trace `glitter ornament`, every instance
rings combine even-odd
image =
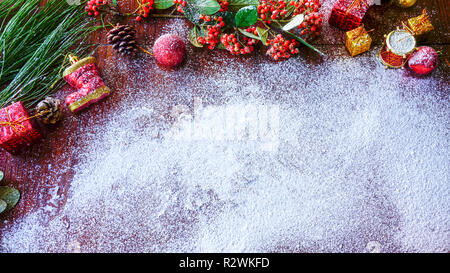
[[[186,55],[186,47],[184,41],[179,37],[173,34],[167,34],[158,38],[155,43],[153,48],[153,52],[158,63],[165,66],[170,67],[176,67],[182,63]]]
[[[438,65],[438,53],[432,48],[427,46],[423,46],[418,48],[415,52],[411,54],[408,64],[409,68],[418,74],[423,75],[431,73]]]
[[[413,6],[417,1],[418,0],[394,0],[394,3],[398,6],[402,8],[408,8]]]
[[[77,92],[75,92],[66,97],[66,103],[69,109],[74,113],[78,112],[92,104],[97,102],[108,96],[110,94],[110,90],[104,83],[99,74],[96,64],[96,59],[93,57],[88,57],[80,60],[75,56],[69,55],[72,65],[64,71],[63,77],[72,87],[77,88]]]
[[[386,38],[385,42],[379,53],[379,57],[382,63],[388,68],[402,68],[406,63],[410,55],[415,49],[416,45],[416,41],[413,35],[409,31],[401,29],[397,29],[385,36]]]

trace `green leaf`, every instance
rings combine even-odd
[[[199,18],[201,14],[210,15],[214,14],[220,10],[220,6],[217,1],[213,0],[186,0],[186,6],[181,8],[183,11],[186,18],[193,23],[197,25],[198,25],[200,20]]]
[[[214,17],[222,17],[225,24],[225,27],[234,27],[236,24],[235,20],[235,16],[236,14],[232,12],[226,11],[224,12],[219,12],[215,14],[214,13]]]
[[[0,199],[0,213],[1,213],[6,210],[7,204],[5,201]]]
[[[257,8],[254,6],[248,6],[240,9],[237,13],[235,17],[236,21],[236,26],[239,27],[247,27],[252,25],[256,23],[258,18]]]
[[[154,8],[157,9],[166,9],[171,7],[175,4],[173,0],[154,0]]]
[[[248,6],[255,6],[255,7],[259,5],[259,0],[230,0],[229,3],[229,7],[228,5],[229,10],[233,11],[237,11],[242,8]]]
[[[292,18],[292,20],[287,23],[287,24],[283,26],[282,30],[287,31],[288,31],[300,25],[304,20],[304,16],[303,14],[299,14]]]
[[[117,6],[117,0],[112,0],[113,6]]]
[[[261,40],[261,38],[260,37],[246,31],[241,29],[238,29],[241,33],[250,38],[257,39],[257,40]]]
[[[270,29],[265,29],[260,27],[256,27],[258,28],[256,29],[258,34],[260,38],[260,39],[264,45],[267,45],[267,41],[269,30]]]
[[[4,174],[1,170],[0,172],[0,181],[2,181],[4,177]]]
[[[20,192],[16,189],[10,187],[2,186],[0,188],[0,199],[6,202],[7,204],[6,210],[9,210],[13,208],[18,202],[20,198]]]
[[[189,40],[193,46],[198,47],[203,47],[203,45],[198,42],[197,39],[197,38],[201,36],[201,35],[200,31],[197,26],[195,26],[190,30],[189,35]]]

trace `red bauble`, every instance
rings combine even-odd
[[[158,38],[155,43],[153,48],[153,52],[158,63],[165,66],[170,67],[176,67],[182,63],[186,55],[186,47],[184,41],[179,37],[175,35],[171,34],[167,34]]]
[[[417,49],[410,57],[408,64],[411,70],[412,70],[418,74],[423,75],[428,74],[436,68],[438,64],[438,54],[432,47],[422,46]]]

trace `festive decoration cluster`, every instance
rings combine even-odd
[[[140,0],[136,13],[128,14],[121,13],[103,1],[89,1],[86,9],[89,15],[97,16],[102,12],[112,11],[115,15],[134,16],[138,22],[152,16],[163,17],[183,17],[192,22],[194,26],[189,33],[189,40],[195,47],[206,47],[211,50],[216,49],[225,49],[233,55],[241,55],[253,52],[257,43],[268,47],[266,54],[274,60],[286,59],[298,52],[299,45],[303,44],[316,51],[323,54],[307,42],[321,35],[323,16],[320,12],[321,5],[319,0],[240,0],[234,3],[230,0],[177,0],[169,1],[147,0]],[[122,48],[127,46],[126,42],[117,37],[117,33],[109,33],[109,41],[119,51],[127,51]],[[283,46],[279,43],[283,39]],[[122,37],[126,37],[125,32]],[[297,42],[292,42],[293,38]]]
[[[407,63],[411,70],[420,75],[428,74],[436,68],[438,63],[438,55],[436,51],[430,47],[422,47],[416,48],[417,40],[423,39],[425,35],[434,29],[426,10],[423,10],[422,14],[416,17],[410,18],[406,23],[402,22],[402,26],[385,35],[385,42],[378,55],[381,62],[388,68],[403,68]],[[355,56],[369,50],[372,40],[369,34],[361,24],[369,5],[367,0],[337,0],[332,10],[329,20],[329,24],[344,30],[348,30],[345,35],[345,44],[351,56]],[[396,0],[395,2],[398,6],[406,8],[415,4],[416,0]]]
[[[301,43],[318,52],[322,53],[306,42],[320,35],[323,20],[318,0],[240,0],[238,9],[230,0],[175,0],[171,1],[151,0],[140,0],[137,14],[124,14],[128,16],[136,16],[136,20],[140,21],[150,16],[173,17],[175,11],[184,15],[177,15],[192,21],[193,27],[189,33],[189,40],[195,47],[206,47],[211,50],[218,48],[226,50],[233,55],[251,54],[257,45],[267,46],[266,55],[276,61],[286,59],[299,53],[299,47]],[[400,27],[386,35],[385,42],[379,53],[379,59],[389,68],[403,68],[407,63],[411,70],[421,75],[428,74],[438,66],[438,54],[432,47],[416,47],[417,41],[434,29],[425,9],[421,15],[411,18]],[[55,124],[62,118],[61,105],[58,100],[48,97],[36,105],[32,115],[20,101],[0,109],[0,146],[14,155],[34,143],[40,141],[42,135],[37,119],[46,124]],[[69,55],[72,65],[64,71],[63,76],[67,83],[73,87],[76,91],[66,97],[66,103],[70,111],[75,113],[107,97],[111,91],[104,83],[97,68],[95,58],[89,57],[80,60],[73,55]],[[181,38],[172,34],[163,35],[156,40],[152,54],[138,45],[136,41],[136,32],[132,26],[117,24],[108,33],[108,41],[121,55],[134,55],[138,49],[155,56],[157,62],[161,65],[172,68],[182,64],[186,56],[186,46]],[[355,56],[369,50],[372,40],[368,32],[362,24],[362,20],[369,6],[366,0],[337,0],[334,6],[329,19],[330,24],[347,31],[345,35],[345,44],[351,56]],[[118,13],[107,0],[89,0],[84,8],[89,16],[97,16],[101,13],[109,10]],[[154,14],[154,10],[169,10],[167,14],[160,13]]]

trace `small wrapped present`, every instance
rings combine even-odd
[[[407,24],[408,28],[412,31],[415,36],[419,36],[427,33],[433,30],[434,30],[434,28],[430,20],[429,19],[429,15],[427,15],[427,13],[426,9],[424,9],[421,15],[413,18],[408,19]]]
[[[41,140],[42,139],[42,135],[39,129],[39,126],[34,119],[37,116],[30,116],[28,112],[21,102],[18,102],[0,110],[0,146],[11,154],[17,154],[24,148]]]
[[[351,56],[355,56],[369,50],[372,42],[372,40],[368,32],[368,31],[365,30],[364,25],[361,25],[361,26],[357,28],[350,31],[347,31],[345,35],[345,44]]]
[[[329,24],[339,28],[343,30],[350,30],[355,28],[361,25],[362,20],[366,13],[370,5],[369,6],[368,0],[338,0],[333,7],[329,20]]]

